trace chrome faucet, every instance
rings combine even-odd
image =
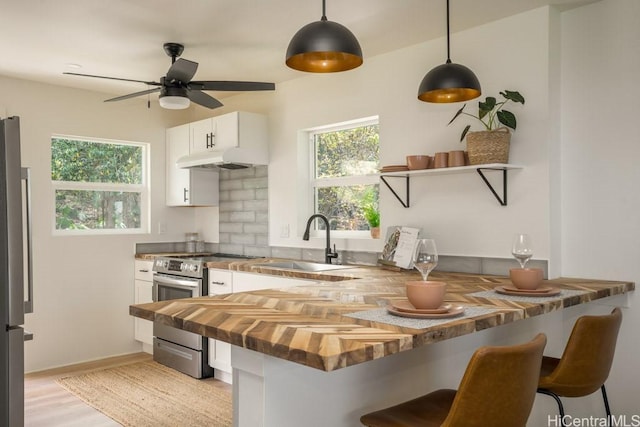
[[[325,264],[332,264],[332,258],[338,258],[338,254],[334,245],[332,252],[330,241],[330,225],[327,217],[321,214],[314,214],[309,218],[307,222],[305,231],[303,235],[303,240],[308,241],[309,237],[310,227],[312,222],[315,218],[319,218],[325,223],[326,227],[326,237],[325,260]]]

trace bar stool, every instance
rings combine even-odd
[[[546,337],[544,334],[539,334],[531,341],[524,344],[502,347],[482,347],[476,350],[469,363],[457,390],[442,389],[395,406],[364,415],[359,419],[366,427],[404,427],[414,426],[427,427],[432,426],[455,427],[521,427],[525,426],[535,398],[537,384]]]
[[[610,419],[611,413],[604,383],[608,377],[614,356],[617,338],[622,319],[622,313],[620,308],[615,308],[609,315],[599,316],[582,316],[576,321],[561,358],[543,357],[538,387],[538,392],[553,397],[558,405],[562,425],[564,425],[564,410],[560,397],[581,397],[589,395],[601,388],[606,412]]]

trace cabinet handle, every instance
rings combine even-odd
[[[206,136],[206,147],[207,149],[210,148],[210,138],[211,134],[209,133],[207,133]]]
[[[186,202],[188,201],[188,197],[187,196],[188,190],[187,188],[183,188],[183,201]]]
[[[142,269],[138,270],[140,272],[147,273],[150,271],[147,269]]]
[[[215,281],[211,281],[211,284],[224,286],[225,285],[227,284],[225,282]]]
[[[215,146],[215,135],[212,131],[212,133],[210,133],[211,144],[210,148],[214,148]]]

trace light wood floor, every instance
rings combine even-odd
[[[25,375],[25,427],[112,427],[121,425],[93,408],[57,384],[55,380],[62,377],[77,375],[82,373],[150,360],[152,356],[146,353],[137,353],[135,354],[115,357],[28,374]],[[231,386],[227,384],[211,378],[202,381],[210,381],[214,385],[231,393]]]

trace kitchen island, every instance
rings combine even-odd
[[[357,267],[323,273],[313,273],[269,268],[250,261],[228,263],[227,269],[318,280],[317,284],[181,300],[135,305],[130,307],[131,315],[150,320],[158,320],[169,325],[232,344],[234,426],[357,426],[360,415],[442,387],[456,388],[470,356],[481,345],[504,345],[527,341],[540,331],[548,335],[547,354],[559,355],[575,318],[588,312],[608,313],[613,305],[626,306],[626,293],[634,289],[634,283],[580,279],[557,279],[545,281],[545,285],[561,289],[561,294],[551,297],[512,297],[496,293],[492,288],[511,283],[507,277],[434,272],[433,279],[448,282],[446,300],[466,307],[464,314],[454,318],[431,320],[402,318],[388,314],[385,308],[390,302],[404,299],[404,281],[420,279],[417,273],[391,271],[373,267]],[[544,406],[544,418],[554,407]]]

